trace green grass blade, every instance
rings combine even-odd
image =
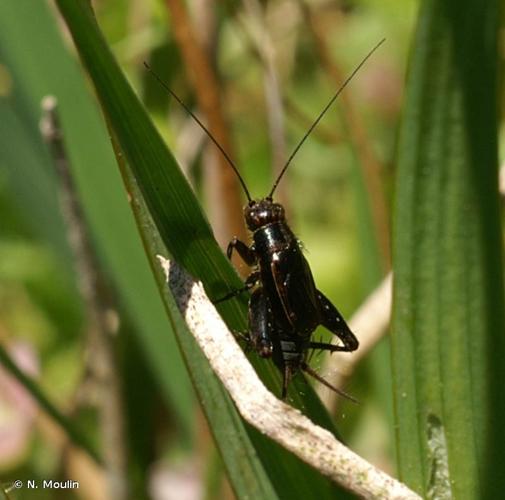
[[[194,276],[203,282],[211,298],[219,297],[232,288],[238,287],[241,283],[215,241],[210,227],[186,180],[119,69],[102,36],[86,3],[66,0],[57,0],[57,4],[69,27],[82,60],[96,88],[98,95],[145,200],[161,240],[172,256]],[[294,498],[299,492],[308,490],[319,498],[331,498],[336,488],[311,469],[261,436],[252,432],[252,439],[278,495],[284,498]],[[331,428],[331,421],[312,391],[306,385],[303,391],[309,394],[302,400],[299,394],[294,395],[296,404],[304,406],[304,412],[319,423]],[[245,324],[245,302],[231,301],[220,305],[220,312],[231,327],[242,331]],[[279,392],[279,379],[269,363],[260,362],[254,364],[266,382]],[[237,427],[233,427],[237,440],[250,439]],[[228,402],[225,398],[216,408],[217,413]],[[226,461],[240,466],[244,463],[238,459]],[[227,451],[225,444],[217,442],[223,454]],[[254,470],[254,464],[249,464],[250,469]]]
[[[11,358],[2,345],[0,345],[0,363],[5,369],[9,373],[21,384],[22,384],[37,403],[66,433],[73,443],[79,446],[91,456],[99,465],[102,461],[98,453],[87,437],[62,413],[58,409],[41,389],[38,384],[22,371]]]
[[[210,428],[216,440],[220,445],[221,453],[229,473],[231,482],[238,497],[242,498],[246,497],[272,499],[277,497],[244,427],[244,423],[237,414],[235,408],[221,382],[218,380],[182,318],[166,283],[166,278],[155,255],[167,255],[167,250],[161,241],[143,200],[135,181],[125,167],[126,181],[132,200],[132,207],[140,227],[144,228],[142,232],[153,270],[157,278],[172,325],[190,372],[199,398],[210,423]]]
[[[497,185],[497,38],[500,15],[499,2],[425,0],[422,5],[412,55],[406,99],[406,109],[400,137],[394,250],[395,278],[393,334],[393,364],[400,478],[427,498],[499,498],[505,490],[505,440],[503,422],[505,418],[505,393],[500,385],[505,380],[504,307],[501,238]]]
[[[182,435],[189,441],[192,426],[193,410],[192,389],[151,273],[148,266],[124,192],[103,122],[75,64],[64,46],[46,2],[7,0],[0,2],[0,58],[11,79],[11,87],[0,101],[2,132],[0,136],[0,157],[9,192],[23,217],[36,235],[51,243],[60,255],[62,273],[72,273],[71,258],[67,248],[65,232],[59,212],[53,166],[44,146],[38,130],[41,97],[51,93],[58,98],[66,145],[71,161],[72,172],[77,184],[81,202],[99,252],[119,291],[124,305],[128,310],[151,369],[176,419]]]

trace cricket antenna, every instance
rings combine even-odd
[[[305,141],[337,98],[365,63],[371,56],[384,42],[386,38],[383,38],[380,42],[375,45],[363,59],[350,75],[343,83],[324,108],[297,145],[285,164],[275,182],[267,198],[271,199],[279,183],[294,157]]]
[[[206,127],[201,121],[185,104],[166,84],[149,65],[148,63],[144,61],[144,66],[154,77],[158,82],[184,109],[196,122],[216,146],[222,154],[237,176],[249,202],[253,201],[245,183],[236,166],[224,149],[217,141]]]
[[[301,369],[317,380],[331,390],[343,397],[351,401],[356,404],[359,404],[359,401],[345,392],[331,384],[322,377],[315,371],[305,362],[301,365]]]

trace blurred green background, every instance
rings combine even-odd
[[[106,466],[98,464],[68,438],[69,427],[57,425],[4,370],[0,374],[0,480],[7,491],[13,479],[79,480],[79,490],[9,490],[9,498],[183,498],[231,498],[243,496],[228,478],[198,403],[140,239],[100,107],[55,3],[5,0],[0,5],[0,338],[3,362],[9,367],[7,355],[36,380],[35,388],[52,402],[84,441],[84,448],[98,450]],[[217,91],[225,127],[225,139],[254,198],[270,191],[275,174],[343,80],[382,37],[387,41],[368,61],[299,152],[277,194],[287,208],[289,223],[302,242],[317,284],[348,319],[391,268],[392,215],[395,207],[396,157],[408,61],[419,5],[413,0],[383,0],[239,2],[104,0],[92,2],[97,21],[121,68],[194,188],[222,248],[237,231],[241,192],[223,190],[226,183],[213,148],[192,121],[142,66],[146,60],[186,104],[202,115],[202,74],[196,56],[183,52],[185,20],[177,10],[183,4],[198,43],[203,46],[215,81],[203,80],[203,93]],[[397,476],[389,338],[383,338],[359,366],[346,389],[362,402],[358,407],[346,405],[332,416],[347,445],[387,472]],[[101,348],[79,285],[82,281],[58,200],[58,180],[51,156],[39,133],[40,101],[48,93],[57,96],[64,138],[101,288],[98,297],[111,338],[107,351],[115,363],[103,371]],[[106,399],[119,401],[120,415],[108,414]]]

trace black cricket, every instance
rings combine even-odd
[[[307,363],[308,350],[342,351],[351,352],[358,348],[359,342],[335,306],[316,286],[308,263],[304,256],[298,240],[287,223],[283,206],[273,201],[273,195],[280,181],[297,152],[338,96],[366,61],[385,40],[381,40],[366,56],[345,81],[322,111],[298,144],[278,176],[268,196],[258,200],[252,199],[245,183],[234,163],[202,123],[164,82],[145,64],[147,68],[163,86],[196,121],[221,152],[235,172],[249,201],[244,210],[245,223],[252,234],[253,243],[249,246],[235,237],[228,245],[227,256],[231,258],[233,251],[237,251],[246,264],[255,268],[246,280],[243,288],[233,291],[220,299],[216,303],[227,300],[249,290],[253,290],[249,300],[248,315],[248,342],[262,358],[271,358],[283,374],[282,399],[286,398],[289,384],[293,376],[301,369],[335,392],[349,399],[354,399],[319,376]],[[311,336],[318,325],[322,325],[339,338],[339,344],[312,341]]]

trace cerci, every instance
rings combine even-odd
[[[301,370],[315,378],[332,390],[348,398],[353,399],[318,375],[307,363],[307,353],[313,349],[331,351],[355,351],[358,347],[358,341],[335,306],[316,286],[309,265],[302,252],[298,240],[287,223],[283,206],[273,200],[273,195],[280,181],[297,152],[341,92],[367,60],[385,40],[381,40],[366,56],[337,91],[302,138],[288,159],[267,197],[258,200],[252,199],[244,181],[232,160],[199,119],[157,75],[152,73],[164,87],[195,120],[222,153],[236,174],[249,201],[244,209],[244,217],[248,228],[251,232],[253,241],[250,246],[236,238],[232,239],[227,249],[228,258],[236,250],[242,259],[254,269],[246,280],[243,288],[231,292],[216,302],[222,302],[248,290],[252,290],[248,311],[248,342],[261,357],[272,358],[283,374],[282,399],[286,397],[289,384],[293,376]],[[311,336],[318,325],[322,325],[339,338],[339,345],[312,341]],[[146,63],[147,70],[152,71]]]

